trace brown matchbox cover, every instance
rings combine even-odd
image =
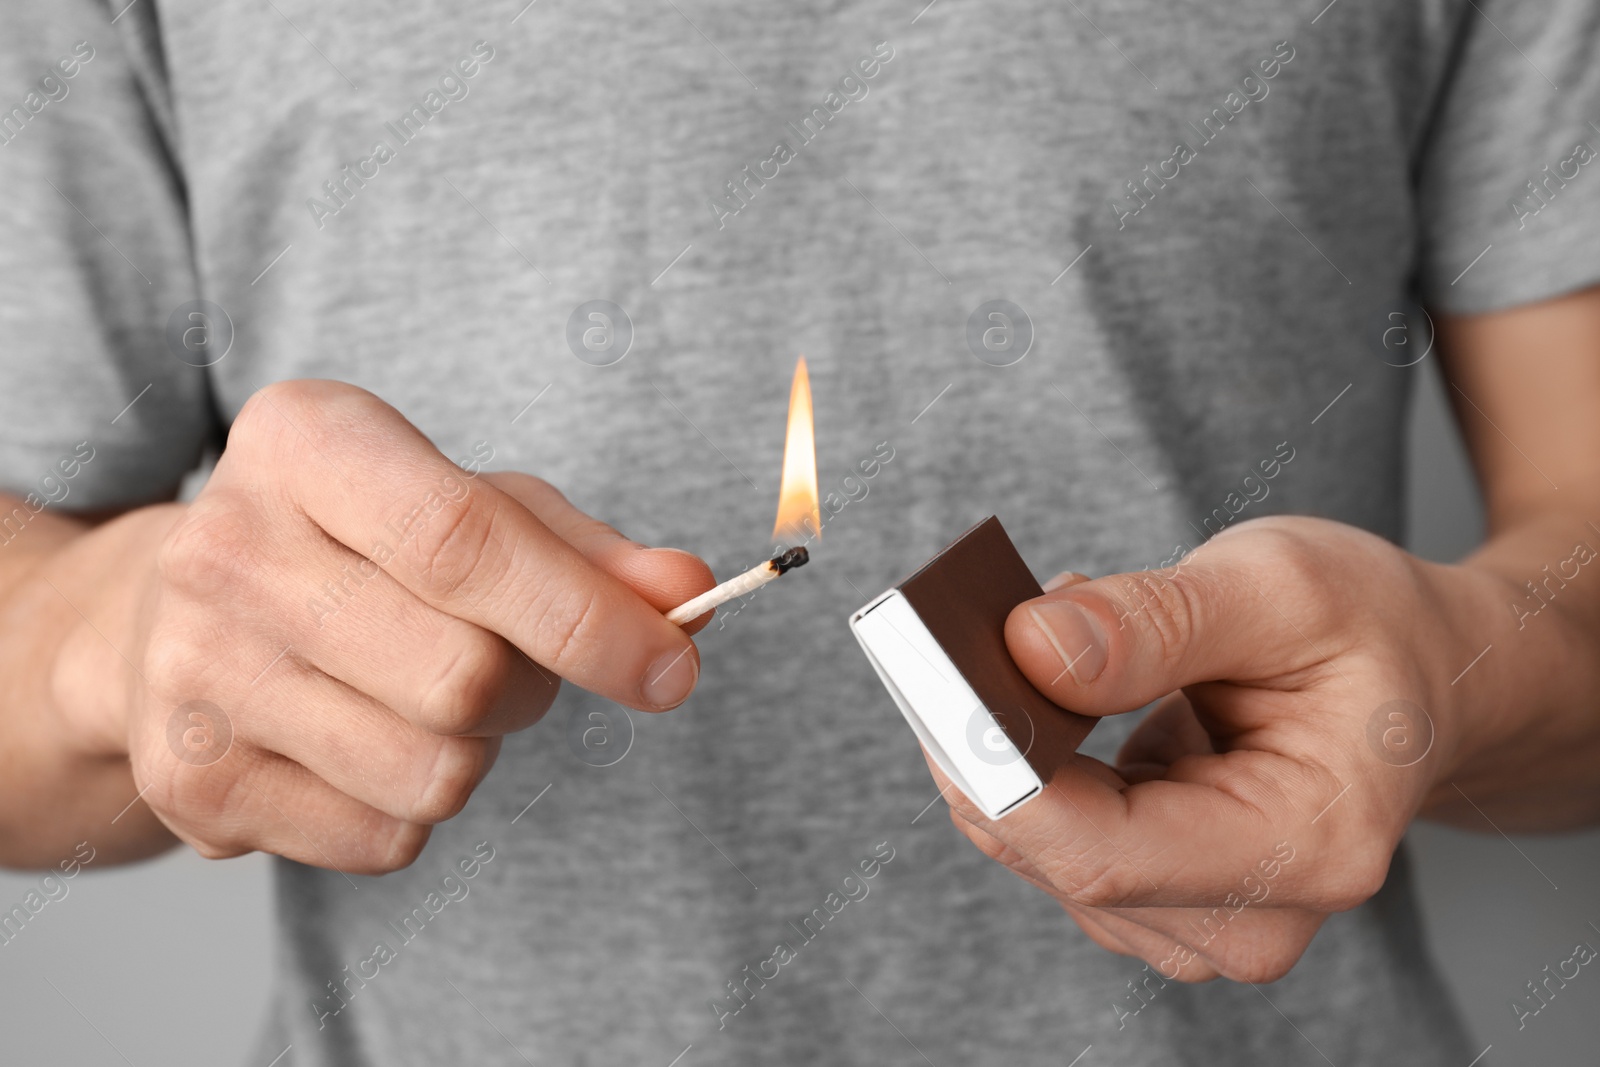
[[[851,616],[851,626],[898,706],[940,767],[990,818],[997,818],[1036,795],[1042,784],[1026,758],[1040,723],[1050,722],[1051,748],[1076,747],[1091,730],[1096,720],[1063,710],[1034,688],[1009,655],[1004,638],[1005,619],[1017,604],[1044,594],[997,518],[992,515],[971,528],[903,581]]]

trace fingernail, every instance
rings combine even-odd
[[[698,674],[698,662],[692,652],[693,644],[687,644],[682,651],[665,653],[658,657],[645,673],[641,689],[642,703],[662,709],[674,707],[687,698],[697,682]]]
[[[1046,639],[1061,657],[1064,670],[1070,672],[1077,683],[1086,684],[1093,681],[1102,671],[1107,660],[1107,642],[1105,632],[1094,615],[1076,604],[1065,601],[1044,601],[1029,606],[1027,610]]]
[[[1049,592],[1079,580],[1086,577],[1075,572],[1065,571],[1051,578],[1043,584],[1042,588],[1045,592]]]

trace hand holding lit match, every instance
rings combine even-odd
[[[215,857],[259,850],[353,874],[382,874],[415,862],[435,825],[461,812],[494,762],[503,738],[540,720],[565,680],[628,708],[661,713],[687,700],[699,677],[691,626],[671,626],[661,612],[713,584],[709,567],[689,553],[640,545],[575,506],[551,484],[522,473],[465,469],[445,455],[397,410],[370,392],[335,381],[279,381],[257,393],[233,421],[226,453],[193,503],[144,509],[139,518],[74,535],[73,552],[88,552],[87,579],[66,567],[55,577],[106,631],[99,645],[86,642],[66,620],[47,628],[72,644],[75,668],[102,683],[78,687],[59,708],[63,752],[103,751],[105,776],[53,786],[67,808],[86,795],[107,802],[138,780],[142,803],[129,803],[104,851],[128,858],[160,852],[178,838]],[[326,463],[361,477],[328,478]],[[122,685],[128,667],[149,684]],[[315,843],[292,827],[316,827]]]
[[[812,402],[807,365],[803,356],[798,359],[792,382],[778,510],[773,533],[775,541],[820,538],[820,512],[816,468]],[[809,551],[802,545],[782,551],[745,572],[680,605],[667,614],[668,620],[680,626],[690,623],[723,604],[746,595],[809,561]]]

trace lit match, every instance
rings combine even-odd
[[[790,570],[804,565],[810,558],[805,547],[795,547],[784,551],[778,555],[692,599],[668,613],[667,619],[676,625],[682,626],[723,604],[748,594],[776,579]]]
[[[779,501],[773,534],[774,542],[819,539],[821,523],[816,468],[812,402],[807,365],[802,355],[797,362],[791,389]],[[675,608],[666,617],[681,627],[723,604],[746,595],[809,561],[809,552],[803,545],[780,551],[770,559]]]

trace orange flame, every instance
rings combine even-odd
[[[820,536],[821,524],[815,450],[813,407],[807,364],[802,354],[798,360],[792,383],[778,507],[773,536],[775,542],[799,542]]]

